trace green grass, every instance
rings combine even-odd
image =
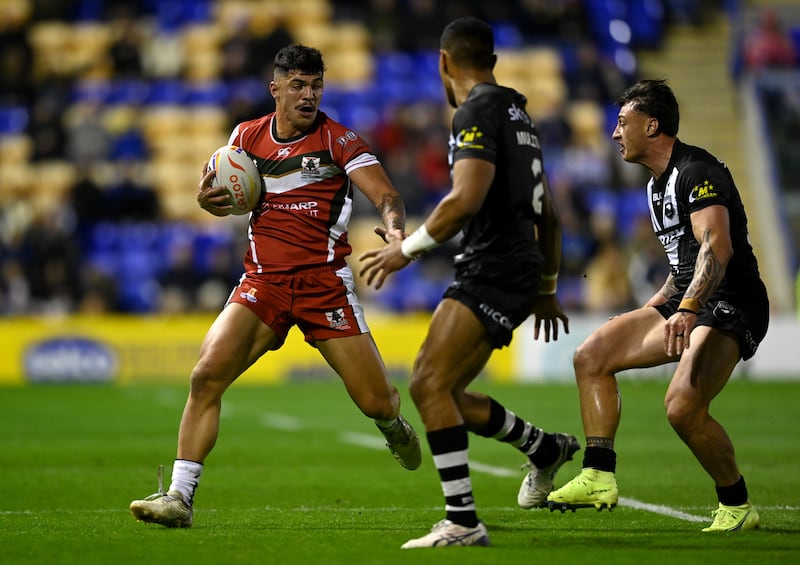
[[[530,563],[789,563],[800,556],[800,447],[797,411],[800,383],[732,382],[712,408],[735,442],[739,461],[762,519],[762,530],[728,535],[701,534],[704,523],[636,508],[624,500],[665,506],[692,516],[709,516],[716,502],[712,483],[664,420],[662,402],[666,383],[621,381],[624,417],[617,439],[621,505],[611,513],[588,510],[562,514],[545,510],[521,511],[515,503],[522,457],[507,445],[471,435],[471,459],[499,471],[501,476],[473,471],[472,480],[480,516],[488,526],[493,547],[403,551],[398,548],[405,540],[422,535],[443,516],[443,499],[426,444],[422,468],[414,472],[402,470],[386,451],[342,440],[344,433],[362,434],[376,443],[381,439],[373,425],[356,410],[339,382],[323,381],[268,387],[237,384],[226,395],[219,443],[207,462],[195,503],[195,526],[189,530],[173,530],[137,523],[128,512],[129,501],[155,492],[157,464],[165,464],[168,477],[175,451],[176,432],[186,392],[184,387],[132,387],[48,386],[0,389],[0,563],[321,563],[325,564]],[[572,385],[492,385],[483,381],[475,386],[545,429],[569,431],[582,438],[576,390]],[[580,468],[581,451],[556,478],[557,485],[571,478]],[[404,413],[421,430],[415,409],[404,393]],[[276,428],[289,418],[301,427],[291,430]]]

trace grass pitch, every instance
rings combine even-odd
[[[717,503],[712,483],[668,425],[663,415],[664,382],[620,381],[624,414],[617,439],[620,506],[610,513],[587,509],[564,514],[543,509],[524,511],[515,507],[523,457],[507,445],[470,435],[473,487],[480,515],[489,529],[492,547],[431,550],[399,550],[405,540],[422,535],[444,515],[440,485],[425,442],[423,466],[412,473],[401,468],[388,453],[376,428],[356,410],[339,381],[328,380],[267,387],[236,383],[225,397],[220,438],[207,463],[195,501],[195,527],[185,531],[137,523],[128,512],[129,501],[155,492],[157,466],[164,463],[167,486],[186,387],[42,386],[0,389],[0,563],[170,563],[400,564],[479,563],[775,563],[796,561],[800,555],[800,424],[796,415],[800,383],[733,381],[712,407],[712,413],[727,427],[762,523],[761,530],[719,536],[701,533]],[[490,393],[512,410],[549,431],[569,431],[582,439],[576,387],[572,385],[501,385],[477,382],[474,389]],[[555,478],[558,487],[580,470],[581,451]],[[403,412],[421,432],[420,420],[406,394]]]

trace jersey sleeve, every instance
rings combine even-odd
[[[377,158],[371,151],[369,144],[355,132],[338,123],[330,121],[327,122],[329,130],[328,133],[332,140],[331,147],[331,153],[335,164],[349,175],[353,171],[362,167],[378,164],[379,162]]]
[[[492,162],[495,162],[497,146],[497,122],[490,107],[473,103],[468,103],[461,106],[456,112],[453,119],[453,162],[465,158],[477,158]]]
[[[682,184],[683,189],[681,195],[690,213],[712,205],[722,205],[727,207],[733,187],[723,168],[719,166],[715,166],[705,162],[695,162],[683,169],[684,176]]]

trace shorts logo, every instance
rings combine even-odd
[[[325,312],[325,315],[328,321],[330,328],[335,329],[347,330],[351,328],[345,316],[344,312],[342,308],[337,309],[332,311]]]
[[[257,301],[256,295],[257,289],[253,288],[252,288],[246,292],[242,292],[240,293],[240,297],[252,303],[256,303]]]
[[[485,303],[481,303],[479,306],[480,310],[489,318],[494,322],[498,324],[505,329],[512,330],[514,329],[514,325],[507,315],[493,308]]]
[[[713,307],[713,313],[714,317],[721,321],[731,320],[736,314],[736,307],[724,301],[720,301]]]
[[[321,178],[321,173],[320,168],[321,158],[312,156],[303,156],[301,165],[302,169],[301,174],[301,178]]]

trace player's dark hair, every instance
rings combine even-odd
[[[449,54],[455,64],[463,67],[479,69],[493,69],[495,62],[493,30],[489,24],[475,17],[461,17],[448,24],[443,31],[440,40],[440,47]]]
[[[616,104],[621,107],[632,102],[632,107],[635,111],[640,112],[657,119],[659,124],[659,131],[669,136],[676,136],[679,128],[679,106],[673,92],[663,79],[641,80],[630,87],[616,99]]]
[[[298,44],[299,45],[291,45],[281,48],[276,54],[273,65],[275,75],[281,77],[286,75],[293,71],[299,71],[305,74],[323,74],[325,69],[321,53],[318,49]]]

